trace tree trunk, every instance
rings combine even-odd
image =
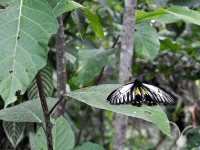
[[[66,50],[65,44],[64,33],[63,22],[62,15],[58,16],[57,18],[59,26],[58,32],[56,33],[55,38],[56,55],[57,69],[57,97],[59,100],[64,93],[65,95],[66,87],[66,65],[65,48]],[[55,120],[63,116],[65,108],[66,101],[64,98],[58,105],[55,112],[54,117]]]
[[[132,66],[133,46],[133,38],[135,22],[135,17],[137,6],[137,0],[125,0],[124,14],[123,19],[123,27],[121,43],[120,62],[119,81],[120,84],[125,84],[130,79],[131,75],[132,74],[128,71],[131,70],[132,70]],[[115,150],[122,150],[125,148],[126,134],[126,129],[128,120],[128,116],[127,116],[120,114],[117,113],[115,116],[115,125],[114,134],[113,145],[112,149]]]

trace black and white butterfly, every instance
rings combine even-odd
[[[107,98],[107,99],[112,105],[129,104],[133,104],[131,105],[140,107],[143,104],[145,104],[149,106],[154,106],[158,104],[156,103],[175,103],[177,99],[175,96],[162,90],[159,88],[152,85],[146,84],[139,82],[136,78],[135,82],[130,83],[123,86],[113,91]]]

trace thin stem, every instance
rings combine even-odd
[[[58,104],[62,101],[63,97],[63,95],[52,108],[49,113],[50,116],[51,114]]]
[[[53,126],[51,122],[50,121],[50,117],[48,109],[48,106],[46,100],[44,91],[42,81],[41,75],[39,70],[36,76],[36,78],[39,94],[40,98],[42,107],[45,120],[46,128],[45,132],[47,141],[47,144],[48,150],[53,150],[53,143],[52,134],[51,130]]]
[[[117,43],[120,36],[119,34],[112,46],[113,49]]]
[[[76,140],[75,148],[77,146],[78,146],[80,138],[82,131],[85,120],[88,112],[89,106],[88,104],[87,106],[84,117],[82,121],[81,125],[78,136]]]

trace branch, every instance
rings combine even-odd
[[[56,34],[55,35],[55,42],[56,54],[57,72],[57,98],[59,99],[61,98],[64,93],[65,95],[66,89],[66,59],[65,52],[66,48],[65,44],[64,31],[62,15],[61,15],[57,17],[57,21],[58,21],[59,28]],[[66,100],[62,100],[58,105],[54,114],[54,118],[56,121],[59,117],[63,116],[65,108]]]
[[[45,120],[46,128],[45,132],[47,141],[47,144],[48,150],[53,150],[53,143],[52,134],[51,130],[53,126],[51,122],[50,121],[50,117],[48,109],[48,106],[46,100],[44,91],[40,72],[39,70],[36,76],[36,78],[39,94],[40,98],[42,107]]]

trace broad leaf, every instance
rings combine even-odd
[[[112,91],[121,86],[122,85],[112,85],[106,84],[108,85],[104,85],[94,86],[77,90],[67,94],[66,95],[74,98],[91,106],[96,107],[101,109],[110,110],[114,112],[119,113],[133,117],[135,117],[143,119],[151,122],[157,125],[160,130],[165,134],[171,136],[169,122],[166,115],[162,109],[159,105],[157,106],[151,107],[144,105],[142,107],[138,107],[130,105],[111,105],[106,99],[107,97]]]
[[[65,0],[59,0],[57,1],[51,1],[49,2],[51,6],[56,17],[60,15],[65,12],[70,11],[74,9],[79,8],[84,10],[84,12],[83,12],[90,22],[95,33],[101,40],[104,40],[104,35],[103,30],[100,23],[99,24],[98,16],[96,15],[88,9],[85,7],[73,1]]]
[[[89,82],[94,79],[94,77],[100,73],[103,66],[105,66],[107,62],[109,57],[113,50],[105,50],[95,49],[93,50],[81,50],[77,55],[77,59],[78,67],[77,71],[78,75],[77,77],[73,77],[72,79],[75,84],[80,87],[82,87]]]
[[[0,93],[5,103],[5,107],[12,102],[16,101],[15,92],[19,90],[21,91],[21,94],[24,94],[28,86],[36,75],[37,71],[46,65],[47,57],[47,46],[48,40],[51,35],[56,33],[58,28],[57,22],[51,9],[48,5],[47,1],[41,0],[35,0],[25,1],[15,0],[13,1],[9,0],[0,1],[0,4],[10,4],[7,8],[0,11],[0,19],[1,17],[0,26],[0,64],[0,68],[1,72],[0,77]]]
[[[46,98],[47,97],[51,97],[53,90],[53,71],[52,67],[48,62],[47,65],[43,68],[40,70],[43,86]],[[39,98],[39,94],[36,80],[35,78],[29,86],[27,90],[28,99],[31,100],[29,99],[34,99]]]
[[[44,122],[44,117],[42,108],[40,99],[33,99],[35,100],[30,100],[22,103],[18,105],[1,110],[0,111],[0,119],[3,120],[7,121],[22,122],[40,122],[38,123]],[[46,97],[49,110],[51,109],[58,100],[54,98],[47,98]]]
[[[155,28],[152,27],[148,24],[150,23],[139,23],[141,24],[137,24],[135,28],[136,28],[136,31],[134,33],[134,48],[137,55],[141,57],[148,58],[152,58],[159,50],[160,44],[158,40],[158,36]]]
[[[82,146],[79,146],[75,148],[71,149],[72,150],[103,150],[105,149],[101,146],[100,145],[89,142],[84,143]]]
[[[52,132],[53,140],[53,144],[54,150],[68,150],[74,147],[75,141],[75,136],[71,128],[71,127],[68,122],[65,118],[60,118],[56,121],[53,121],[52,119],[52,123],[56,125],[53,126]],[[47,150],[47,147],[46,136],[41,126],[40,128],[37,132],[35,140],[36,148],[36,149],[40,149],[43,148],[43,150]]]
[[[25,123],[23,122],[15,122],[7,121],[3,121],[3,127],[6,134],[9,140],[14,148],[15,149],[21,140],[22,139],[25,127]]]

